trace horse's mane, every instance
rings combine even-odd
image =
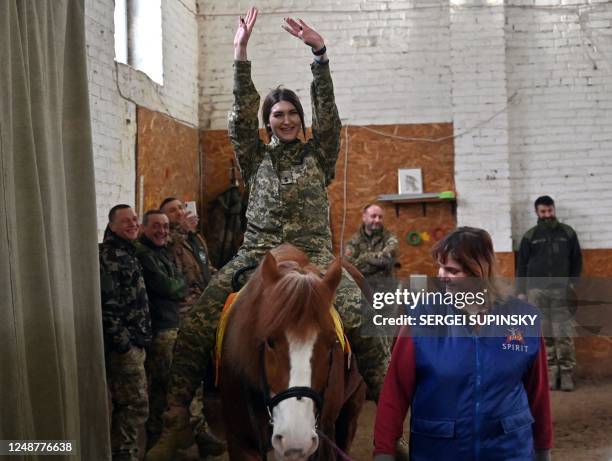
[[[269,338],[285,332],[291,332],[296,339],[304,339],[316,329],[334,335],[334,326],[329,310],[334,294],[322,281],[318,269],[310,264],[305,254],[290,245],[283,245],[272,251],[279,277],[271,282],[266,277],[264,263],[260,264],[241,294],[233,309],[229,320],[227,342],[224,353],[228,353],[231,365],[244,372],[249,377],[256,380],[259,372],[259,352],[261,343]]]

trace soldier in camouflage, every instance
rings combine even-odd
[[[148,409],[147,383],[145,369],[145,349],[151,341],[151,322],[149,313],[148,300],[141,264],[137,258],[134,243],[138,234],[138,219],[133,209],[127,205],[117,205],[110,210],[106,237],[99,250],[103,329],[104,333],[107,380],[112,400],[111,435],[112,461],[135,461],[139,459],[137,439],[139,428],[147,421]]]
[[[185,205],[179,200],[173,197],[168,197],[161,202],[160,210],[167,215],[170,222],[170,234],[167,246],[169,255],[179,271],[185,278],[189,292],[187,296],[181,304],[181,319],[188,312],[197,301],[208,284],[211,277],[216,271],[210,262],[207,245],[203,236],[197,232],[198,216],[186,210]]]
[[[166,214],[170,222],[170,235],[167,246],[168,254],[180,273],[184,276],[188,290],[188,296],[180,303],[180,316],[181,320],[187,315],[202,294],[211,277],[217,270],[211,265],[207,245],[203,236],[197,232],[198,216],[187,210],[183,202],[173,197],[168,197],[161,202],[160,210]],[[201,457],[221,455],[226,449],[225,444],[209,431],[206,423],[203,407],[203,388],[198,388],[196,395],[190,406],[191,415],[198,421],[198,429],[195,437]]]
[[[349,261],[356,266],[368,281],[376,281],[376,279],[393,279],[393,271],[398,251],[398,238],[383,227],[383,210],[379,205],[369,204],[364,207],[362,217],[362,224],[358,232],[353,235],[345,247],[344,254]]]
[[[574,331],[569,296],[573,284],[580,275],[582,268],[582,255],[576,232],[569,226],[557,221],[554,200],[548,196],[542,196],[535,200],[534,206],[538,221],[537,225],[526,232],[521,241],[517,261],[517,290],[520,298],[527,299],[541,310],[547,351],[549,382],[550,388],[570,391],[574,390],[573,371],[576,365],[576,359],[573,339]]]
[[[173,356],[173,350],[179,326],[179,308],[187,294],[187,287],[183,277],[171,260],[166,247],[169,234],[169,221],[167,216],[159,210],[151,210],[146,212],[143,218],[143,232],[137,245],[137,256],[141,263],[149,300],[152,324],[153,338],[145,366],[149,376],[149,418],[146,423],[148,444],[152,445],[158,438],[163,426],[161,417],[166,405],[166,396],[169,374]]]
[[[251,79],[251,65],[246,56],[247,42],[256,20],[257,10],[251,7],[245,19],[241,18],[234,41],[235,56],[234,69],[234,104],[229,116],[229,135],[250,195],[247,211],[247,228],[242,246],[236,256],[215,275],[181,329],[177,340],[168,397],[169,409],[165,416],[168,438],[148,453],[146,460],[170,460],[172,450],[181,444],[178,440],[188,416],[187,407],[194,394],[214,346],[216,326],[225,301],[232,288],[232,277],[238,269],[257,265],[265,252],[283,243],[290,243],[304,251],[316,266],[324,268],[333,260],[329,214],[329,203],[325,188],[332,181],[339,150],[341,125],[334,99],[333,86],[322,37],[305,23],[287,19],[283,27],[311,47],[316,57],[311,66],[313,77],[311,88],[312,112],[312,138],[304,143],[298,137],[300,131],[305,135],[303,109],[295,92],[280,87],[272,91],[265,99],[262,110],[264,124],[271,141],[266,145],[259,137],[258,111],[260,99]],[[337,291],[336,305],[372,398],[377,398],[386,370],[388,353],[381,338],[360,336],[361,317],[360,290],[346,272]]]

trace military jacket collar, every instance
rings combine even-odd
[[[147,236],[143,234],[139,239],[140,243],[141,243],[152,250],[156,251],[160,251],[166,247],[164,246],[159,246],[150,240]]]
[[[171,225],[171,228],[168,243],[184,243],[188,237],[188,233],[181,228],[180,226],[176,225]]]
[[[372,232],[369,236],[365,229],[365,225],[363,224],[362,223],[360,230],[361,233],[364,238],[370,241],[374,241],[378,240],[382,238],[384,234],[384,227],[381,227],[380,231],[376,231]]]
[[[120,237],[115,233],[111,232],[108,238],[103,242],[109,244],[117,248],[123,249],[131,253],[134,253],[136,249],[133,242],[124,239]]]
[[[298,139],[287,143],[283,143],[274,136],[273,136],[270,144],[268,145],[269,149],[269,154],[274,167],[277,172],[282,170],[289,169],[291,165],[297,165],[303,163],[304,151],[304,144]]]

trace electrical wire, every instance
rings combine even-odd
[[[347,188],[348,168],[349,146],[349,128],[350,124],[347,123],[345,127],[345,156],[344,160],[343,183],[343,210],[341,226],[340,239],[340,248],[339,250],[341,256],[344,251],[344,238],[345,228],[347,209]]]

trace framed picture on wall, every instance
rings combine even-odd
[[[423,189],[422,174],[421,168],[413,168],[409,169],[398,169],[398,194],[419,194],[423,193]]]

